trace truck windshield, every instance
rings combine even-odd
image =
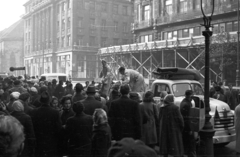
[[[173,93],[175,97],[181,96],[185,96],[185,91],[188,90],[192,90],[195,96],[196,95],[203,95],[203,91],[201,86],[200,85],[196,83],[192,83],[191,85],[187,83],[181,83],[177,84],[173,84],[172,87]]]

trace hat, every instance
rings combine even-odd
[[[44,104],[49,103],[50,98],[48,92],[44,91],[45,92],[41,93],[40,100],[40,102]]]
[[[130,92],[129,94],[129,98],[138,102],[140,102],[140,98],[138,94],[139,93],[134,92]]]
[[[10,95],[10,99],[17,99],[15,100],[19,99],[20,93],[18,92],[12,92]]]
[[[168,104],[173,103],[174,103],[174,98],[173,94],[169,94],[164,97],[164,102]]]
[[[151,148],[147,146],[141,141],[139,140],[135,140],[131,138],[124,138],[120,141],[119,141],[112,145],[108,152],[108,157],[125,157],[123,156],[132,157],[157,157],[157,155],[155,151]]]
[[[217,92],[221,91],[221,87],[220,86],[216,86],[215,89]]]
[[[84,109],[84,104],[82,102],[78,101],[73,103],[73,108],[72,106],[73,111],[77,114],[82,113]]]
[[[38,91],[35,87],[31,87],[30,90],[30,92],[35,93],[36,93],[37,95]]]
[[[21,83],[21,81],[19,80],[15,80],[14,83],[14,85],[20,85]]]
[[[47,91],[47,87],[46,86],[42,86],[39,90],[39,92],[40,94],[46,91]]]
[[[22,103],[19,101],[14,101],[14,104],[13,102],[12,107],[13,111],[24,111],[24,107]]]
[[[95,86],[88,86],[86,93],[96,93]]]
[[[25,101],[30,97],[30,94],[28,93],[22,93],[19,97],[20,100]]]

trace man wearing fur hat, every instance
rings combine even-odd
[[[109,66],[108,66],[106,61],[104,60],[100,61],[102,62],[103,69],[102,70],[99,77],[102,78],[102,90],[101,88],[102,93],[107,94],[105,95],[109,95],[109,91],[111,84],[113,78],[112,77],[111,70]]]

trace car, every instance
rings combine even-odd
[[[198,97],[203,103],[204,101],[204,91],[199,81],[199,74],[193,74],[199,72],[197,71],[196,71],[190,75],[196,75],[192,77],[189,77],[190,74],[185,75],[181,73],[181,77],[177,72],[168,72],[165,71],[163,75],[167,76],[166,77],[162,77],[161,72],[155,72],[154,74],[161,76],[161,77],[154,80],[151,86],[151,90],[154,94],[154,100],[158,103],[160,100],[160,92],[165,91],[169,94],[173,94],[175,99],[175,104],[179,106],[180,106],[181,101],[185,98],[185,91],[188,90],[192,90],[194,94],[194,96]],[[222,145],[222,146],[227,144],[233,141],[235,141],[236,137],[236,135],[234,123],[234,111],[230,109],[229,105],[226,103],[222,101],[216,99],[210,98],[210,110],[209,115],[210,113],[211,117],[210,121],[215,131],[215,133],[213,137],[213,143],[215,144]],[[205,115],[201,115],[204,117],[202,119],[203,124],[204,122]],[[193,72],[191,68],[190,73]],[[193,101],[193,108],[195,107]],[[176,73],[177,76],[174,76],[175,74]],[[205,112],[202,113],[205,114]],[[170,69],[172,68],[167,68]]]
[[[8,73],[2,72],[0,72],[0,77],[4,79],[4,78],[8,77]]]

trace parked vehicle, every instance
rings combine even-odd
[[[8,77],[8,73],[2,72],[0,72],[0,77],[4,79],[4,78]]]
[[[199,71],[195,71],[196,74],[191,74],[196,76],[192,77],[189,77],[190,75],[189,73],[184,76],[184,74],[179,74],[170,70],[163,73],[159,72],[153,73],[161,77],[153,81],[151,88],[151,90],[154,94],[154,100],[159,103],[160,99],[160,92],[164,91],[175,96],[175,104],[179,106],[181,102],[185,97],[185,90],[191,90],[194,92],[194,96],[198,97],[204,105],[200,107],[201,113],[199,113],[200,127],[202,127],[204,123],[205,119],[205,112],[202,112],[203,106],[205,111],[204,102],[204,91],[199,81],[199,74],[196,73]],[[210,98],[210,106],[211,110],[209,114],[213,117],[210,120],[215,131],[213,139],[214,144],[226,145],[230,142],[235,141],[236,134],[234,124],[234,111],[230,109],[229,105],[222,101],[216,99]],[[193,100],[193,108],[196,108],[195,103]],[[219,117],[215,117],[215,115],[219,115]],[[218,112],[218,114],[214,113]],[[170,69],[172,68],[167,68]]]
[[[47,74],[42,74],[41,77],[42,78],[45,80],[50,81],[50,82],[54,79],[56,79],[58,83],[61,79],[63,82],[69,81],[69,76],[67,74],[61,73],[45,73]]]

